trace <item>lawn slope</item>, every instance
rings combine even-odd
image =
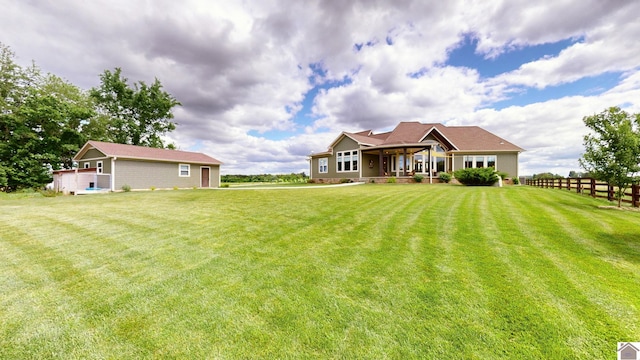
[[[528,187],[486,188],[434,185],[369,184],[349,187],[284,190],[215,190],[163,191],[72,197],[15,199],[5,196],[0,202],[0,358],[446,358],[454,354],[461,358],[614,358],[617,341],[640,341],[640,213],[598,209],[605,202],[563,191]]]

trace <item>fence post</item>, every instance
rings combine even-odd
[[[578,178],[577,180],[576,187],[576,191],[577,193],[581,193],[582,191],[582,178]]]
[[[592,197],[596,197],[596,180],[595,178],[591,178],[591,186],[590,193]]]
[[[607,200],[609,201],[613,201],[614,199],[614,189],[612,185],[607,184]]]
[[[635,184],[633,185],[632,186],[632,206],[635,207],[640,207],[640,185]]]

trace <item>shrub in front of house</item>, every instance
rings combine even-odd
[[[419,174],[415,174],[413,177],[413,180],[414,178],[415,182],[420,183],[423,181],[424,177],[423,175]]]
[[[340,180],[340,183],[352,183],[353,181],[353,180],[345,178],[344,178]]]
[[[498,181],[498,176],[493,168],[469,168],[465,169],[460,169],[455,171],[454,174],[455,178],[461,183],[468,186],[490,186],[494,184]]]
[[[396,177],[390,177],[389,179],[388,177],[387,183],[396,183]]]
[[[440,182],[441,181],[445,183],[449,183],[450,182],[452,177],[451,174],[445,172],[441,172],[439,175]]]
[[[131,191],[131,187],[129,185],[125,184],[126,185],[123,185],[121,189],[123,189],[121,190],[125,192],[129,192]]]

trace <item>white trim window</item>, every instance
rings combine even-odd
[[[318,169],[319,173],[327,173],[328,171],[328,158],[319,158],[318,161]]]
[[[90,168],[90,162],[84,162],[83,164],[83,168],[86,169]]]
[[[464,163],[464,168],[487,168],[491,167],[496,169],[497,163],[497,155],[480,155],[472,156],[468,155],[464,157],[463,161]]]
[[[190,177],[190,164],[179,164],[179,177]]]
[[[102,174],[103,172],[103,161],[97,161],[96,166],[97,170],[97,174]]]
[[[353,172],[358,171],[358,150],[349,151],[337,152],[336,160],[337,162],[337,172]]]

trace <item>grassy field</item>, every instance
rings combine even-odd
[[[640,213],[597,208],[607,202],[564,191],[529,187],[486,188],[439,185],[368,185],[287,190],[180,190],[69,197],[0,197],[0,359],[56,358],[349,358],[440,359],[452,357],[469,359],[516,358],[521,359],[615,358],[617,341],[640,341]]]

